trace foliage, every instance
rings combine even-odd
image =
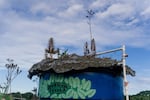
[[[150,91],[141,91],[141,92],[135,95],[130,95],[130,100],[150,100]],[[30,92],[27,92],[22,94],[19,92],[15,93],[12,93],[12,97],[15,97],[20,98],[21,95],[22,97],[23,98],[27,100],[33,100],[34,94]],[[0,92],[0,100],[2,100],[2,98],[5,98],[7,100],[13,100],[9,98],[11,98],[10,95],[6,94],[1,94]],[[124,98],[124,100],[125,100],[125,99]]]
[[[30,92],[26,92],[26,93],[20,93],[21,92],[11,93],[11,94],[0,94],[0,100],[2,100],[3,97],[5,100],[14,100],[12,98],[24,98],[25,100],[32,100],[33,98],[35,98],[35,95],[33,93]],[[37,97],[36,97],[37,98]],[[36,100],[37,100],[37,99]]]
[[[135,95],[132,95],[130,96],[130,100],[150,100],[150,91],[141,91],[141,92]]]
[[[32,99],[34,95],[30,92],[29,92],[22,94],[22,97],[27,99],[25,100],[31,100]]]
[[[12,100],[10,95],[2,94],[0,94],[0,100],[4,99],[7,100]]]

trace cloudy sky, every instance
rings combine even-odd
[[[97,47],[97,51],[102,51],[117,48],[124,44],[126,45],[127,53],[129,56],[127,59],[127,64],[136,71],[136,77],[127,77],[129,81],[129,94],[135,94],[142,90],[150,90],[150,73],[150,28],[149,30],[150,23],[150,0],[90,0],[0,0],[0,79],[1,77],[0,84],[4,84],[5,80],[6,71],[4,66],[7,62],[6,59],[9,58],[14,59],[14,63],[16,63],[20,66],[23,71],[14,81],[12,91],[17,91],[26,92],[31,90],[36,84],[27,78],[28,71],[31,66],[44,58],[44,50],[47,46],[49,38],[54,37],[56,49],[58,47],[63,51],[68,49],[68,53],[76,53],[82,56],[83,52],[83,46],[85,41],[90,41],[89,27],[87,23],[86,14],[87,16],[87,10],[92,9],[95,13],[92,19],[92,29],[93,37],[95,38]],[[115,54],[118,55],[118,53],[114,53],[106,56],[115,58]]]

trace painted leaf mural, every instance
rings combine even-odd
[[[60,98],[65,99],[69,98],[78,99],[83,99],[90,98],[94,96],[96,92],[96,89],[91,89],[91,81],[89,80],[84,79],[86,78],[80,79],[78,78],[80,77],[71,77],[73,76],[67,77],[62,76],[64,75],[51,74],[49,78],[50,79],[44,80],[42,77],[40,80],[39,92],[39,96],[43,98]]]

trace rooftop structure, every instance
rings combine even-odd
[[[48,98],[53,99],[51,98],[62,99],[90,99],[88,98],[95,99],[114,99],[119,100],[123,99],[123,90],[125,89],[126,100],[129,100],[127,93],[127,89],[126,86],[127,82],[126,78],[126,74],[128,75],[135,76],[135,71],[125,64],[125,59],[127,56],[127,54],[125,54],[125,46],[115,49],[102,52],[96,52],[95,40],[93,38],[91,41],[91,49],[89,50],[87,42],[85,43],[84,48],[84,55],[82,56],[75,54],[67,54],[67,52],[66,51],[61,54],[60,55],[59,48],[55,50],[53,38],[50,38],[48,48],[45,49],[45,59],[44,59],[39,62],[35,64],[30,68],[28,76],[31,80],[32,76],[36,75],[40,78],[39,89],[39,97],[43,100],[47,100]],[[101,58],[96,56],[99,55],[116,51],[120,51],[121,49],[123,52],[122,59],[123,60],[119,61],[115,59],[107,58]],[[82,86],[85,84],[84,81],[87,82],[88,87]],[[54,58],[53,55],[58,55],[57,58]],[[78,83],[81,86],[72,85]],[[62,85],[64,86],[62,91]],[[83,94],[81,96],[81,90]],[[116,92],[113,91],[115,90]]]

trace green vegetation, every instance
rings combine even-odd
[[[5,97],[5,100],[11,100],[11,96],[10,95],[0,94],[0,100],[3,100]]]
[[[23,94],[19,92],[15,93],[10,94],[12,95],[8,94],[0,94],[0,100],[4,100],[2,99],[9,100],[14,100],[11,98],[18,98],[19,100],[19,98],[22,100],[38,100],[38,96],[37,98],[33,93],[30,92],[24,93]],[[23,99],[21,99],[21,98],[22,98]]]
[[[132,95],[130,96],[130,100],[150,100],[150,91],[141,91],[141,92],[135,95]]]
[[[0,100],[3,100],[1,99],[5,98],[5,100],[12,100],[11,97],[12,96],[12,97],[19,98],[24,98],[24,100],[38,100],[38,99],[33,93],[29,92],[21,94],[22,93],[19,92],[15,93],[11,93],[13,94],[11,96],[9,95],[6,94],[6,95],[0,93]],[[150,91],[141,91],[141,92],[135,95],[130,95],[130,100],[150,100]]]

